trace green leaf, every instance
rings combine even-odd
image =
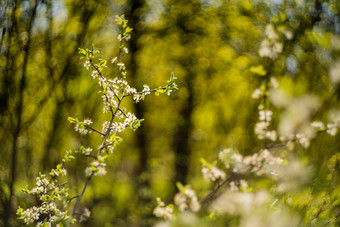
[[[201,165],[202,164],[204,165],[207,164],[207,162],[204,158],[200,158]]]
[[[180,192],[183,192],[185,188],[180,182],[176,182],[176,185]]]
[[[286,14],[285,14],[281,12],[278,17],[279,17],[280,22],[285,22],[287,18]]]
[[[138,119],[136,120],[132,123],[131,129],[135,131],[136,129],[137,131],[138,127],[142,126],[141,125],[141,122],[145,121],[143,120],[145,119],[140,119],[139,121]]]
[[[99,63],[99,65],[103,67],[104,66],[106,65],[107,61],[105,60],[101,60]]]
[[[86,50],[82,48],[78,48],[79,52],[78,52],[81,56],[86,57],[87,55],[87,54]]]
[[[24,210],[22,210],[24,209],[19,206],[17,210],[16,215],[19,215],[17,216],[21,215]]]
[[[125,32],[128,33],[130,33],[133,29],[134,28],[127,27]]]
[[[259,66],[254,66],[250,68],[250,71],[255,74],[262,76],[265,76],[267,73],[263,66],[264,65],[257,65]]]
[[[77,122],[75,118],[69,117],[66,119],[71,123],[76,123]]]
[[[29,194],[30,194],[30,190],[28,189],[28,185],[26,185],[25,188],[22,188],[22,192]]]

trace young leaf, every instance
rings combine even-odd
[[[255,74],[262,76],[265,76],[267,73],[263,66],[264,65],[257,65],[259,66],[254,66],[250,68],[250,71]]]

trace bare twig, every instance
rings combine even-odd
[[[85,125],[86,128],[91,130],[103,136],[105,135],[105,134],[91,127],[92,126]]]

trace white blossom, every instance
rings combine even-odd
[[[88,208],[85,208],[83,212],[81,214],[79,220],[80,223],[85,221],[90,217],[91,213]]]
[[[214,166],[209,167],[211,168],[205,167],[204,166],[201,170],[204,178],[207,182],[212,181],[216,181],[220,179],[223,180],[226,178],[226,174],[221,170],[218,168]]]
[[[266,38],[261,42],[259,50],[259,55],[262,57],[268,57],[273,59],[277,58],[278,54],[282,52],[283,48],[283,44],[279,41],[280,38],[277,31],[276,30],[273,25],[270,24],[266,26],[265,34]]]
[[[331,135],[331,136],[335,136],[337,133],[338,129],[338,125],[335,123],[331,123],[327,124],[327,133]]]
[[[118,58],[116,57],[114,57],[111,61],[111,63],[115,63],[116,62]]]
[[[90,61],[86,60],[84,63],[84,67],[88,70],[90,66],[91,66]]]
[[[323,130],[325,126],[323,122],[317,121],[315,121],[311,123],[311,126],[317,130]]]
[[[268,38],[272,40],[276,40],[279,39],[279,35],[278,34],[275,30],[273,25],[271,24],[267,24],[265,30],[265,34]]]
[[[175,203],[181,211],[190,210],[196,212],[200,209],[201,206],[195,193],[191,188],[188,188],[188,186],[186,186],[187,188],[183,191],[185,192],[180,192],[175,195],[174,200]]]
[[[254,99],[256,99],[261,98],[259,97],[263,94],[262,93],[261,89],[258,88],[253,91],[255,92],[253,92],[251,97]]]
[[[283,161],[281,158],[275,157],[271,154],[269,150],[265,149],[259,152],[249,156],[244,157],[240,154],[236,153],[231,156],[231,162],[233,167],[232,171],[236,173],[241,173],[243,174],[248,172],[252,172],[258,175],[263,175],[265,174],[271,176],[275,176],[277,175],[275,171],[276,167],[281,165]]]
[[[291,30],[287,30],[287,29],[281,32],[286,36],[286,37],[289,41],[290,40],[293,38],[293,32]]]
[[[153,210],[153,214],[157,217],[160,217],[165,219],[166,221],[171,220],[175,218],[174,214],[174,210],[172,205],[169,205],[165,206],[164,202],[162,202],[160,198],[157,198],[158,206]]]
[[[92,78],[94,79],[98,76],[98,72],[95,70],[93,70],[91,74]]]
[[[271,86],[274,88],[278,88],[279,86],[279,84],[276,78],[275,77],[271,77],[270,80]]]
[[[255,133],[258,137],[260,139],[265,139],[266,137],[267,127],[268,129],[269,124],[268,122],[260,121],[262,122],[257,122],[255,126]]]
[[[230,190],[233,191],[239,191],[239,188],[234,181],[231,181],[229,184]]]
[[[92,173],[95,176],[102,176],[106,174],[106,168],[105,170],[106,165],[107,164],[103,162],[99,162],[98,160],[94,160],[96,161],[91,162],[90,166],[85,169],[85,173],[88,178]]]
[[[274,130],[270,131],[267,131],[265,134],[265,136],[266,138],[271,140],[272,141],[276,141],[278,136],[276,131]]]
[[[240,185],[243,189],[247,189],[248,188],[248,184],[246,180],[242,179],[240,181]]]
[[[272,117],[272,111],[270,110],[260,110],[259,113],[259,119],[260,121],[264,121],[268,122],[271,121]]]

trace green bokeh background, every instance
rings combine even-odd
[[[47,172],[57,164],[67,149],[76,149],[81,145],[97,148],[102,137],[92,134],[85,136],[78,135],[66,118],[78,114],[79,118],[91,118],[95,128],[101,129],[101,123],[111,116],[102,113],[102,103],[97,84],[90,76],[91,72],[85,70],[77,52],[78,47],[89,48],[93,43],[100,51],[100,57],[109,61],[118,53],[117,27],[114,22],[115,15],[125,14],[133,30],[132,39],[128,44],[130,52],[122,58],[128,69],[127,80],[139,90],[145,83],[153,87],[164,86],[172,71],[178,79],[179,91],[169,96],[150,95],[146,100],[136,105],[126,101],[126,106],[134,111],[139,118],[144,118],[143,126],[135,132],[124,132],[123,142],[108,159],[107,176],[94,178],[87,190],[80,206],[91,209],[91,218],[82,226],[150,226],[158,220],[152,215],[156,196],[170,203],[176,190],[175,181],[191,184],[197,191],[199,197],[206,195],[212,186],[203,180],[200,170],[200,157],[212,162],[219,151],[227,147],[235,147],[244,155],[255,153],[262,148],[263,142],[256,139],[254,128],[257,118],[258,101],[250,98],[262,79],[250,72],[250,67],[264,63],[258,51],[267,24],[283,15],[287,16],[286,25],[294,31],[294,38],[286,42],[283,52],[273,65],[271,73],[279,82],[282,89],[293,98],[305,94],[316,94],[322,102],[321,108],[313,115],[313,119],[327,121],[328,111],[339,107],[337,87],[331,87],[328,74],[329,67],[339,58],[340,2],[335,0],[296,1],[292,0],[273,1],[239,0],[228,1],[210,0],[171,0],[119,1],[89,0],[85,1],[55,0],[3,0],[0,4],[1,79],[0,138],[1,145],[0,174],[0,226],[21,226],[15,215],[16,206],[29,207],[37,202],[20,191],[26,185],[33,185],[39,172]],[[322,201],[321,193],[327,190],[326,180],[328,160],[340,150],[339,137],[320,136],[313,141],[309,149],[296,148],[293,154],[313,168],[313,176],[306,188],[313,190],[316,201]],[[67,179],[71,194],[77,195],[85,181],[84,170],[90,160],[80,158],[66,165],[69,175]],[[104,72],[107,77],[116,77],[118,72],[112,63]],[[283,109],[274,109],[277,126]],[[271,183],[261,182],[262,187],[272,187]],[[305,194],[301,191],[296,197],[302,199]],[[298,209],[303,216],[305,209]]]

